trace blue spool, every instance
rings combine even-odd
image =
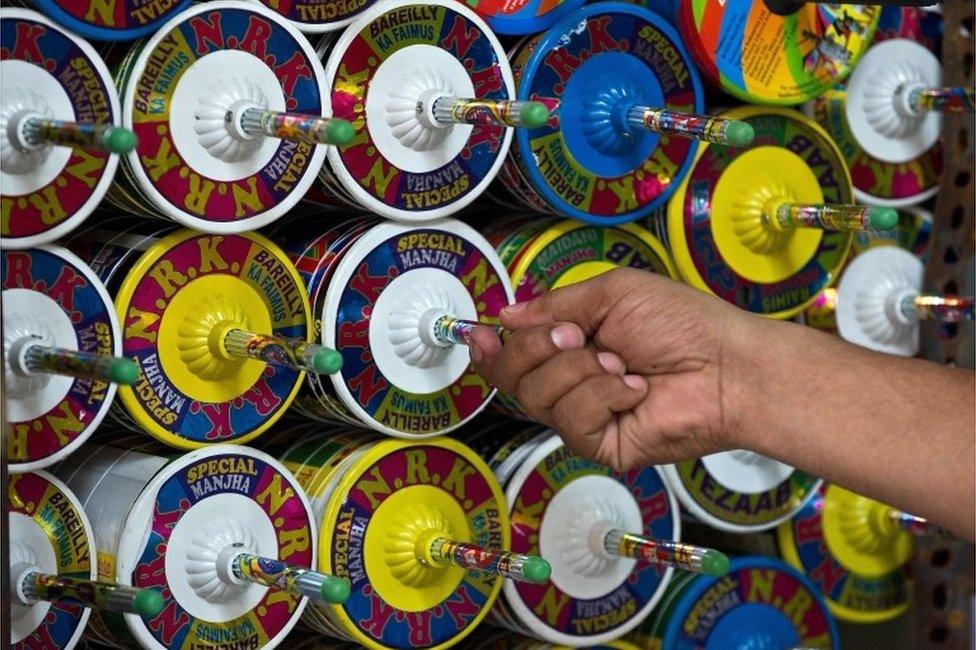
[[[794,646],[809,646],[839,648],[840,642],[836,624],[819,592],[807,578],[783,562],[765,557],[749,556],[732,559],[730,573],[723,577],[699,575],[679,595],[661,634],[662,647],[675,650],[702,648],[709,650],[780,650]],[[715,601],[702,612],[694,608],[712,597]]]
[[[480,11],[478,5],[471,8],[480,13],[494,32],[505,35],[523,35],[534,34],[547,29],[567,15],[576,15],[577,10],[584,4],[585,0],[563,0],[554,8],[544,13],[538,13],[545,0],[530,0],[522,8],[509,14],[499,14],[489,15]]]
[[[644,8],[619,2],[600,2],[580,9],[525,46],[532,49],[517,77],[517,98],[524,100],[553,97],[560,101],[556,119],[537,129],[520,129],[516,134],[517,158],[530,184],[556,212],[596,225],[615,225],[645,217],[667,201],[689,169],[698,147],[697,141],[663,136],[626,124],[627,108],[638,105],[700,113],[704,110],[702,83],[676,30],[660,16]]]
[[[53,20],[74,31],[85,38],[110,41],[121,41],[132,40],[155,32],[164,23],[190,5],[191,0],[174,0],[171,6],[153,17],[147,16],[144,22],[136,12],[140,8],[131,0],[118,0],[114,3],[105,5],[105,11],[99,11],[99,7],[105,3],[83,2],[76,0],[33,0],[33,4],[43,13]],[[120,13],[123,24],[116,27],[100,24],[96,21],[100,19],[104,22],[118,18]],[[63,4],[83,11],[82,17],[65,9]]]

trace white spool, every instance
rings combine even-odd
[[[12,498],[21,497],[16,484],[21,481],[46,482],[50,484],[41,496],[43,503],[14,503],[7,516],[10,548],[8,572],[12,597],[9,602],[11,627],[9,641],[16,650],[25,650],[49,642],[62,643],[59,648],[69,650],[77,645],[84,631],[92,611],[83,607],[77,617],[65,610],[52,611],[52,603],[41,600],[27,606],[18,601],[19,585],[16,578],[28,571],[36,571],[48,575],[56,575],[71,568],[61,565],[60,559],[67,557],[74,561],[87,561],[89,569],[84,576],[73,571],[74,577],[96,579],[96,563],[92,527],[78,499],[62,482],[46,472],[39,471],[28,474],[11,476],[6,487]],[[67,639],[60,638],[58,627],[70,623],[74,628]],[[32,508],[39,518],[32,517],[23,511]],[[52,627],[44,632],[39,629],[48,626]],[[32,642],[24,641],[35,634]]]
[[[22,128],[28,117],[39,117],[73,122],[80,120],[64,83],[38,64],[7,57],[0,64],[0,185],[4,198],[27,203],[25,197],[48,188],[55,195],[60,192],[72,151],[70,147],[49,145],[33,146],[23,141]],[[120,158],[113,154],[108,155],[95,185],[87,189],[88,196],[77,209],[54,226],[33,234],[3,237],[3,247],[8,248],[28,248],[52,242],[79,226],[101,202],[113,180]],[[88,42],[65,30],[41,14],[31,10],[3,7],[0,11],[0,21],[28,21],[38,23],[80,49],[104,89],[104,97],[114,125],[121,125],[119,98],[110,72],[98,53]],[[86,168],[78,172],[88,176],[96,170]],[[50,197],[36,196],[37,201],[47,203]]]
[[[539,554],[552,564],[551,582],[569,597],[583,602],[613,595],[626,588],[629,592],[636,560],[609,555],[602,547],[604,535],[612,528],[639,535],[648,535],[638,499],[630,490],[637,488],[611,476],[588,474],[562,483],[562,479],[550,477],[549,488],[555,490],[538,516]],[[604,632],[569,634],[545,624],[537,610],[524,601],[516,583],[507,580],[503,586],[504,604],[499,617],[504,622],[507,612],[514,615],[516,627],[547,642],[574,646],[602,644],[623,636],[640,624],[662,597],[674,570],[670,567],[664,570],[653,594],[642,594],[648,599],[622,623]],[[540,464],[556,459],[555,454],[564,446],[560,438],[550,431],[529,441],[530,453],[520,455],[520,463],[505,486],[507,500],[513,512],[522,497],[521,493]],[[662,489],[667,493],[667,503],[673,540],[680,540],[680,521],[678,504],[659,470],[654,468]],[[513,516],[513,534],[530,524]],[[560,462],[552,462],[554,472]]]
[[[307,602],[301,598],[291,611],[273,611],[267,600],[269,588],[233,579],[228,573],[226,548],[235,543],[254,554],[302,564],[279,556],[280,551],[289,547],[307,557],[306,567],[315,561],[316,529],[308,499],[288,471],[269,455],[243,446],[217,445],[185,454],[173,460],[157,455],[158,448],[151,443],[121,447],[106,445],[63,461],[55,470],[79,495],[94,522],[99,557],[115,566],[114,575],[103,577],[127,585],[160,587],[167,605],[152,622],[135,614],[125,614],[127,629],[143,648],[169,648],[153,633],[155,629],[174,638],[193,627],[199,633],[242,634],[240,620],[253,613],[250,635],[232,640],[246,643],[260,633],[253,628],[267,622],[269,627],[259,632],[268,636],[267,649],[276,647],[297,622]],[[297,512],[281,513],[280,508],[294,509],[300,504]],[[288,532],[297,532],[297,537],[287,537]],[[286,529],[288,522],[299,525]]]
[[[919,350],[919,320],[911,314],[905,314],[900,307],[903,300],[914,297],[921,291],[924,269],[923,263],[912,254],[899,248],[888,246],[866,250],[852,260],[841,277],[838,289],[836,316],[838,330],[843,339],[870,349],[902,356],[914,356]]]
[[[903,163],[917,158],[937,144],[941,134],[941,115],[936,111],[916,112],[908,104],[908,92],[914,88],[940,87],[942,79],[941,65],[935,55],[922,45],[906,39],[891,39],[871,46],[856,66],[847,83],[846,117],[854,135],[860,145],[870,156],[889,163]]]
[[[449,219],[413,226],[388,222],[372,227],[349,248],[337,266],[331,280],[322,313],[322,344],[344,352],[346,365],[330,379],[344,405],[367,426],[390,435],[414,439],[443,434],[464,424],[480,412],[495,394],[493,388],[460,416],[453,410],[448,423],[441,422],[431,427],[387,424],[377,415],[379,407],[367,411],[349,386],[361,370],[353,365],[368,357],[391,389],[420,400],[440,394],[452,401],[452,390],[465,387],[464,379],[474,377],[467,346],[457,345],[446,347],[427,338],[423,326],[434,312],[471,320],[496,317],[500,308],[514,300],[506,269],[489,243],[468,225]],[[475,296],[461,278],[466,265],[479,258],[496,282]],[[363,305],[355,288],[356,278],[381,262],[385,285],[371,289]],[[361,356],[352,352],[352,344],[340,339],[339,330],[366,317],[369,322]],[[431,236],[431,245],[413,247],[409,239],[418,235]],[[405,261],[413,251],[426,257]],[[354,308],[370,310],[369,315],[352,313]],[[441,238],[435,246],[433,237]]]
[[[11,472],[31,471],[50,465],[73,452],[93,433],[108,412],[116,391],[116,385],[110,382],[101,390],[96,380],[86,380],[60,374],[34,373],[27,369],[23,357],[28,342],[75,351],[81,349],[80,336],[95,337],[96,306],[99,321],[109,330],[103,334],[111,339],[110,353],[115,356],[121,355],[121,332],[112,300],[104,286],[89,266],[68,250],[57,246],[45,246],[30,250],[4,252],[7,275],[2,293],[3,357],[5,419],[15,427],[14,434],[37,437],[57,428],[53,422],[49,428],[42,420],[48,416],[64,419],[75,412],[72,391],[92,397],[79,409],[91,418],[86,422],[78,415],[80,430],[72,431],[70,426],[56,434],[56,450],[21,462],[12,459],[9,466]],[[30,258],[29,268],[14,273],[12,260],[23,257]],[[56,302],[49,294],[56,290],[59,300],[68,300],[76,309],[69,314],[67,305]],[[17,286],[23,274],[29,274],[35,286]],[[92,325],[72,321],[73,317],[92,319]],[[85,301],[89,313],[79,315],[81,300]],[[66,432],[76,434],[65,443],[60,437]],[[53,278],[63,278],[65,285],[56,287]],[[87,337],[83,349],[92,350],[90,341]],[[20,432],[26,427],[30,433]]]
[[[176,65],[177,77],[167,104],[168,120],[161,127],[171,131],[173,150],[181,157],[181,179],[193,172],[214,185],[212,196],[231,192],[230,184],[256,179],[274,174],[283,175],[288,168],[278,169],[275,161],[283,157],[282,141],[277,138],[250,135],[241,131],[236,120],[225,121],[227,112],[238,115],[247,108],[259,108],[285,112],[289,110],[281,80],[267,62],[246,51],[228,46],[189,60],[186,70]],[[322,116],[331,114],[330,97],[324,84],[324,72],[313,47],[291,22],[260,4],[238,0],[219,0],[193,6],[173,17],[148,40],[133,64],[122,92],[123,125],[133,129],[140,80],[156,51],[173,32],[196,17],[204,21],[214,12],[238,10],[263,18],[294,40],[296,56],[303,55],[318,91]],[[312,145],[312,150],[301,170],[302,176],[278,202],[265,204],[261,197],[261,208],[249,217],[223,220],[210,219],[177,205],[159,189],[160,181],[150,175],[143,161],[156,152],[134,151],[127,156],[127,166],[139,188],[162,214],[186,226],[211,233],[237,233],[266,226],[295,206],[315,180],[325,158],[325,146]],[[294,165],[298,154],[294,152],[287,160]]]
[[[438,96],[474,97],[475,87],[470,74],[462,62],[443,47],[422,43],[407,46],[394,52],[380,63],[372,77],[364,80],[366,96],[363,111],[366,129],[379,156],[398,170],[419,174],[438,170],[458,158],[467,144],[473,129],[471,125],[438,123],[428,110],[417,113],[418,102],[429,109]],[[489,186],[505,160],[512,137],[512,129],[506,128],[502,132],[493,163],[472,189],[456,200],[451,199],[431,209],[409,209],[390,205],[365,188],[344,162],[345,151],[333,148],[328,152],[329,170],[358,203],[373,212],[392,219],[417,222],[449,216],[469,205]],[[345,54],[362,31],[383,14],[409,6],[448,9],[470,21],[491,44],[504,85],[505,96],[512,100],[515,96],[514,80],[504,48],[482,18],[462,4],[452,0],[432,0],[422,3],[411,0],[387,0],[375,4],[358,16],[335,41],[325,65],[327,85],[330,90],[335,90]]]

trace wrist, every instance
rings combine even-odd
[[[742,313],[728,326],[722,348],[721,371],[722,445],[728,448],[748,449],[760,453],[766,448],[769,436],[773,435],[775,399],[774,384],[781,380],[776,377],[775,365],[784,345],[783,338],[789,334],[790,324]]]

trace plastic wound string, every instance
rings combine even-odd
[[[347,120],[299,114],[284,113],[257,108],[249,108],[240,113],[240,127],[246,133],[253,136],[265,136],[314,144],[341,145],[350,141],[354,135],[354,130]],[[229,110],[225,119],[229,121],[233,121],[235,113]]]
[[[238,357],[255,359],[273,365],[316,374],[332,374],[341,370],[342,358],[340,354],[330,348],[309,342],[303,339],[291,339],[253,333],[238,329],[234,329],[227,332],[224,339],[224,346],[228,353]]]
[[[452,316],[446,315],[438,318],[431,324],[431,334],[436,340],[446,344],[458,344],[467,345],[472,331],[475,327],[482,326],[494,329],[505,342],[509,334],[508,330],[500,326],[491,325],[474,321],[456,318]]]
[[[23,141],[31,148],[40,148],[46,145],[52,145],[123,154],[131,151],[137,147],[137,139],[133,132],[125,128],[103,124],[89,124],[35,117],[30,117],[23,124]]]
[[[668,540],[656,540],[612,529],[604,536],[604,549],[611,555],[645,560],[651,563],[699,573],[720,576],[729,572],[729,558],[717,550]]]
[[[496,575],[515,581],[540,584],[547,581],[551,572],[550,564],[541,557],[523,555],[508,551],[483,548],[479,546],[437,537],[430,542],[429,555],[433,563],[448,566],[454,566]]]
[[[969,321],[974,320],[974,305],[976,305],[976,298],[972,297],[948,296],[942,296],[926,294],[920,294],[912,296],[906,296],[901,304],[901,310],[907,316],[914,316],[922,320],[930,320],[949,323]]]
[[[888,230],[897,226],[898,216],[894,209],[851,205],[814,205],[786,203],[776,206],[771,215],[763,213],[763,220],[778,229],[797,228],[812,228],[831,231],[861,231]]]
[[[44,574],[36,571],[30,571],[22,578],[20,587],[27,605],[40,601],[72,600],[84,606],[102,610],[124,613],[134,613],[146,616],[155,616],[162,610],[164,602],[160,593],[154,589],[141,589],[124,586],[62,576]]]
[[[497,125],[507,127],[520,127],[535,128],[543,125],[549,118],[548,109],[541,102],[516,100],[485,100],[451,97],[440,97],[433,102],[433,114],[436,121],[444,123]],[[423,112],[423,104],[418,102],[418,111]]]
[[[746,122],[713,116],[678,112],[644,106],[632,106],[627,113],[627,123],[635,127],[642,127],[656,133],[700,140],[716,144],[743,147],[750,145],[754,139],[754,128]]]
[[[976,90],[971,88],[951,87],[941,88],[917,88],[910,91],[908,97],[908,104],[915,112],[934,111],[952,113],[971,113],[976,111]]]
[[[304,596],[316,601],[341,604],[350,596],[350,586],[347,580],[277,560],[242,552],[235,555],[231,561],[231,570],[237,579],[256,583],[299,596]]]
[[[23,354],[25,368],[32,373],[48,373],[83,378],[94,378],[102,381],[130,385],[138,379],[138,370],[134,362],[129,359],[27,343]]]

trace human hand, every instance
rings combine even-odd
[[[569,447],[582,456],[620,470],[691,458],[738,446],[734,442],[735,423],[729,405],[731,388],[725,370],[736,342],[757,334],[745,331],[763,322],[713,297],[663,277],[634,269],[618,269],[581,283],[558,289],[533,301],[503,309],[500,321],[513,333],[504,346],[494,330],[478,327],[472,334],[470,347],[474,368],[500,390],[517,398],[531,417],[556,429]]]

